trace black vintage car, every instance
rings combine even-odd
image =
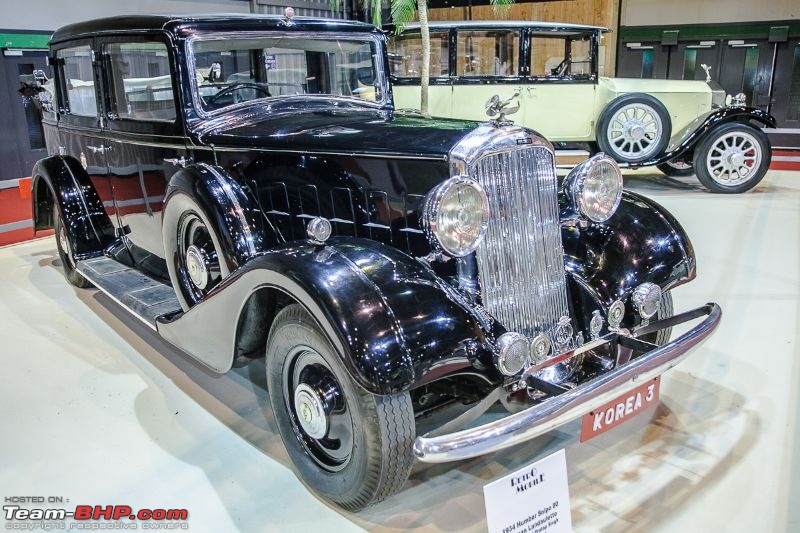
[[[514,126],[505,116],[507,102],[494,100],[494,119],[479,123],[395,113],[388,79],[385,34],[371,26],[354,22],[262,16],[167,17],[140,16],[97,20],[64,27],[52,36],[53,81],[29,80],[26,90],[40,93],[49,155],[32,169],[36,230],[55,228],[57,248],[68,280],[79,287],[97,286],[168,341],[219,373],[265,355],[269,393],[280,434],[302,480],[322,497],[353,511],[392,495],[404,485],[414,458],[430,462],[460,460],[515,445],[589,412],[672,367],[717,326],[721,311],[715,303],[673,316],[670,290],[696,276],[692,246],[677,220],[651,200],[624,190],[617,165],[601,153],[578,167],[559,184],[551,144],[533,131]],[[451,420],[418,436],[416,430],[445,408],[458,408]],[[512,414],[477,426],[479,416],[500,401]],[[670,341],[671,326],[702,318],[692,330]]]

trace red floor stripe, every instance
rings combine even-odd
[[[4,246],[23,242],[42,237],[51,236],[54,234],[53,230],[45,230],[37,232],[35,236],[34,235],[33,228],[23,228],[25,229],[14,230],[0,233],[0,246]]]
[[[20,193],[20,188],[0,189],[0,225],[32,219],[32,210],[30,198],[22,199]]]
[[[779,170],[800,171],[800,162],[793,162],[773,161],[770,165],[770,170]]]

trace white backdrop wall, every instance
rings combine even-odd
[[[249,12],[249,2],[240,0],[57,0],[0,0],[4,4],[0,16],[0,30],[53,30],[70,23],[106,16],[153,13],[183,14],[188,13],[222,13]]]
[[[635,26],[657,26],[730,22],[769,21],[800,19],[800,0],[622,0],[621,25],[630,27]]]

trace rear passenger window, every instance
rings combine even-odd
[[[89,45],[59,50],[56,55],[61,61],[65,87],[66,105],[65,111],[72,115],[91,117],[98,117],[98,112],[93,71],[92,52]]]
[[[459,31],[457,37],[457,75],[462,77],[517,76],[519,72],[519,35],[517,31],[502,30],[490,31]]]
[[[169,58],[166,46],[161,43],[114,43],[106,45],[105,50],[111,74],[110,85],[113,105],[119,118],[155,121],[173,121],[176,117]]]
[[[389,43],[388,51],[391,75],[401,78],[419,78],[421,74],[422,62],[422,42],[419,34],[404,34],[397,36],[393,36]],[[449,77],[449,34],[445,32],[430,32],[430,77]]]

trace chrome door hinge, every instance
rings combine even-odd
[[[185,168],[192,161],[191,158],[187,158],[183,156],[176,158],[164,158],[163,161],[167,163]]]
[[[105,152],[111,151],[111,146],[99,145],[101,146],[94,146],[88,145],[87,148],[93,153],[98,154],[96,153],[102,154],[107,153]]]

